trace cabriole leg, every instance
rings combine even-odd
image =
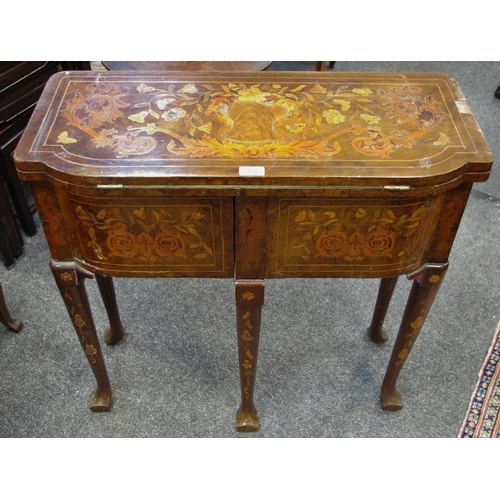
[[[384,410],[397,411],[403,407],[403,397],[396,388],[396,382],[403,365],[411,350],[430,310],[446,272],[448,264],[427,264],[407,277],[414,280],[393,350],[382,386],[381,395],[381,405]]]
[[[258,415],[253,401],[254,385],[256,372],[262,308],[264,301],[264,280],[251,281],[236,281],[236,303],[239,365],[241,384],[241,404],[237,412],[236,421],[236,428],[241,431],[256,431],[259,427]]]
[[[398,277],[394,277],[392,278],[383,278],[381,281],[376,302],[373,318],[371,323],[367,330],[368,337],[375,342],[380,343],[388,341],[388,335],[387,330],[383,323],[394,291],[397,283]]]
[[[267,241],[267,219],[268,203],[266,198],[252,197],[235,197],[235,263],[236,281],[235,285],[239,362],[241,393],[241,403],[236,416],[236,428],[240,431],[256,431],[259,426],[258,415],[253,401],[262,308],[264,301],[264,279],[266,267],[265,252]]]
[[[84,283],[84,278],[93,278],[92,274],[78,267],[72,262],[61,262],[51,261],[51,269],[83,349],[87,357],[97,383],[97,388],[91,398],[90,409],[96,412],[109,410],[112,398],[111,389],[92,315]]]
[[[109,328],[105,331],[104,340],[106,344],[111,345],[118,343],[124,337],[124,330],[120,318],[113,281],[111,277],[96,274],[95,276],[97,283],[109,320],[110,324]]]

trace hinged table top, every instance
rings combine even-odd
[[[421,186],[449,182],[465,175],[472,181],[486,180],[493,158],[484,138],[455,80],[445,75],[314,72],[149,73],[141,72],[61,72],[51,78],[14,156],[21,177],[28,180],[44,173],[63,180],[85,178],[89,183],[120,182],[140,178],[175,184],[199,183],[201,177],[217,184],[286,183],[294,185],[384,185],[389,183]]]

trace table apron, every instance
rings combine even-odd
[[[234,214],[236,200],[248,200],[254,209],[253,231],[259,231],[259,249],[263,262],[258,278],[319,277],[359,277],[371,278],[396,276],[414,271],[427,262],[427,253],[442,210],[446,194],[411,199],[386,197],[313,198],[305,197],[204,197],[130,196],[128,192],[119,196],[100,196],[72,192],[70,186],[65,195],[65,217],[71,238],[74,260],[81,266],[95,273],[118,277],[200,277],[229,278],[235,276],[235,266],[245,266],[245,257],[238,259],[238,255],[245,255],[245,238],[239,235],[235,246],[235,237],[247,230],[239,225],[248,223]],[[262,214],[257,217],[256,206]]]

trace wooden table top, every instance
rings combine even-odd
[[[213,183],[234,185],[269,184],[348,186],[382,186],[387,185],[428,186],[466,179],[473,182],[487,179],[494,158],[456,81],[443,74],[428,74],[284,72],[186,72],[182,73],[130,72],[59,72],[51,78],[15,154],[19,175],[26,180],[38,178],[45,173],[62,180],[85,178],[87,183],[132,182],[138,178],[173,184],[196,184],[209,177]]]

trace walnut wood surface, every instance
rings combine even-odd
[[[464,177],[471,181],[486,180],[492,161],[492,155],[455,81],[445,75],[336,73],[213,73],[69,72],[56,75],[48,84],[30,130],[17,153],[18,168],[23,179],[43,170],[43,163],[51,168],[51,175],[64,180],[76,176],[89,178],[86,183],[123,182],[143,176],[149,184],[189,185],[198,184],[208,177],[212,184],[250,185],[379,186],[404,184],[414,187],[448,183]],[[265,166],[265,175],[257,178],[240,174],[240,166]]]
[[[447,262],[473,183],[487,180],[494,159],[456,81],[447,76],[430,74],[219,72],[152,73],[118,72],[67,72],[52,77],[14,154],[19,176],[29,181],[51,253],[54,275],[98,384],[91,406],[94,411],[110,409],[111,391],[82,279],[98,274],[108,316],[115,331],[104,340],[115,342],[123,336],[111,277],[235,277],[237,326],[242,401],[236,416],[238,429],[257,430],[259,423],[253,399],[265,278],[316,277],[383,278],[369,335],[374,342],[386,340],[383,322],[399,274],[415,280],[382,389],[381,402],[384,409],[401,409],[402,397],[395,387],[399,372],[422,327],[446,271]]]

